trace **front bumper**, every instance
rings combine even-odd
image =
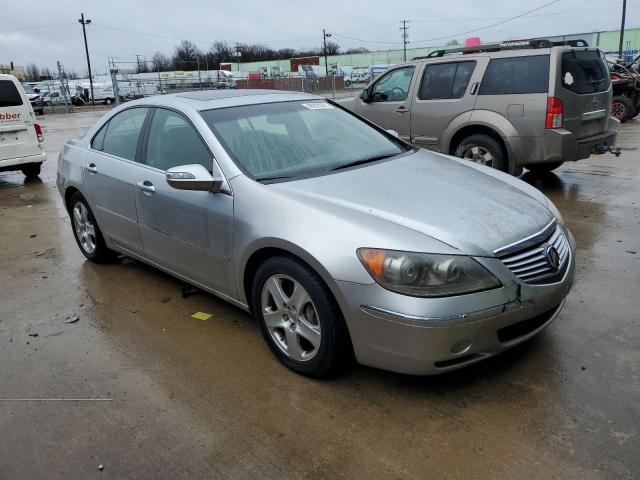
[[[346,305],[342,305],[357,359],[362,364],[405,374],[424,375],[436,374],[460,368],[497,354],[527,340],[543,330],[557,317],[572,285],[575,272],[575,240],[568,234],[571,251],[568,266],[562,279],[555,283],[543,285],[530,285],[521,282],[509,272],[500,268],[501,262],[496,259],[479,259],[500,277],[504,287],[484,292],[440,299],[426,299],[404,296],[386,290],[376,284],[366,285],[344,282],[337,282]]]

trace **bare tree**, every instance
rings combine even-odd
[[[197,70],[198,59],[202,54],[199,48],[194,43],[184,39],[176,48],[172,60],[174,69],[179,70]]]
[[[47,67],[41,67],[40,70],[40,79],[43,80],[50,80],[54,78],[54,75],[51,70]]]
[[[168,71],[172,69],[172,63],[170,58],[161,52],[157,51],[153,56],[152,59],[153,71]]]
[[[233,50],[227,42],[221,41],[215,41],[211,46],[209,50],[206,55],[209,64],[209,68],[216,69],[216,70],[220,69],[220,64],[225,61],[228,62],[232,61],[233,57]]]
[[[453,39],[449,41],[444,45],[447,46],[456,46],[460,45],[459,41],[457,39]]]
[[[329,55],[335,55],[339,54],[341,47],[337,43],[332,41],[328,41],[327,43],[326,41],[326,53]]]
[[[70,70],[66,72],[66,77],[69,79],[74,80],[79,78],[79,74],[74,70]]]
[[[146,57],[142,57],[142,59],[137,62],[137,67],[136,69],[137,73],[145,73],[149,72],[149,67],[147,62]]]
[[[39,69],[35,63],[30,63],[25,66],[25,77],[27,81],[35,82],[40,80],[40,73]]]
[[[368,53],[371,51],[370,50],[364,47],[358,47],[356,48],[350,48],[345,51],[346,54],[361,54]]]

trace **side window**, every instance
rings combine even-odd
[[[111,118],[106,128],[106,132],[102,144],[102,151],[129,160],[135,160],[139,136],[149,108],[131,108],[120,113]]]
[[[547,93],[549,84],[549,55],[530,56],[503,58],[492,59],[489,63],[480,87],[479,94],[484,95],[526,94],[535,93]]]
[[[155,112],[149,130],[146,153],[146,164],[162,170],[166,170],[172,167],[189,164],[201,164],[211,172],[213,163],[212,156],[203,141],[190,123],[181,115],[170,110],[158,108]]]
[[[465,62],[456,62],[428,65],[425,70],[420,88],[419,95],[419,100],[444,99],[452,99],[461,98],[465,93],[475,66],[475,62],[471,61]]]
[[[104,139],[109,122],[107,122],[99,131],[93,138],[91,142],[91,148],[102,151],[103,149],[103,145]]]
[[[403,101],[407,98],[411,83],[412,78],[415,71],[415,66],[400,68],[387,73],[376,82],[373,87],[371,97],[371,102]]]

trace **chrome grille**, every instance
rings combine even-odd
[[[546,238],[532,246],[528,246],[512,253],[507,254],[501,257],[502,262],[509,268],[509,270],[521,280],[527,283],[542,283],[543,280],[556,276],[559,272],[563,272],[567,264],[570,253],[569,244],[563,231],[558,225],[554,225],[555,227]],[[554,247],[558,254],[559,260],[557,269],[552,268],[548,258],[547,250],[550,246]]]

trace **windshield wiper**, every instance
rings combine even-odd
[[[329,170],[334,171],[343,169],[372,162],[392,157],[397,154],[382,154],[384,155],[379,155],[356,160],[335,167]]]

